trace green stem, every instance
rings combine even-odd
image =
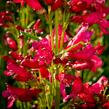
[[[55,100],[56,106],[55,104],[55,109],[59,109],[60,107],[60,86],[58,81],[54,78],[55,86]],[[57,74],[59,73],[59,68],[56,64],[56,70],[55,77],[56,75]]]
[[[48,109],[51,109],[51,105],[49,101],[50,96],[51,95],[46,93],[46,88],[45,86],[45,90],[46,96],[45,97],[47,104]]]
[[[26,56],[28,51],[28,42],[26,41],[28,41],[26,37],[24,40],[23,52],[24,56]]]
[[[56,103],[55,109],[60,109],[60,90],[59,83],[60,82],[56,81],[56,86],[55,91],[56,89],[56,95],[55,99]]]
[[[52,19],[51,6],[48,6],[48,11],[49,23],[49,29],[50,33],[51,45],[53,51],[54,48],[54,39],[52,33]]]
[[[69,23],[68,21],[70,16],[70,13],[69,15],[68,13],[66,18],[64,17],[66,16],[64,12],[63,19],[63,25],[61,37],[60,44],[60,52],[63,48],[64,40],[64,36],[65,30],[66,30]]]
[[[27,8],[26,6],[25,11],[25,27],[27,27],[29,18],[28,6]]]
[[[65,29],[63,29],[60,42],[60,52],[62,50],[64,41],[64,37]]]
[[[55,13],[55,31],[56,35],[55,44],[56,44],[55,53],[58,54],[58,44],[59,46],[58,41],[58,10],[56,10]]]

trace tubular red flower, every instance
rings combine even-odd
[[[39,62],[32,59],[24,59],[23,61],[22,59],[21,65],[29,68],[34,68],[32,69],[37,68],[39,67],[38,63]]]
[[[24,82],[29,80],[30,79],[34,78],[33,77],[32,74],[25,69],[26,68],[21,67],[14,63],[10,63],[12,62],[8,63],[7,68],[8,70],[13,72],[15,75],[15,79],[24,81]],[[20,78],[21,78],[21,79],[20,80]]]
[[[101,59],[95,55],[93,55],[93,56],[88,59],[89,60],[83,60],[85,59],[81,60],[78,60],[73,63],[72,62],[72,67],[77,70],[83,70],[88,69],[94,72],[97,72],[95,71],[103,65],[101,64],[103,64]],[[81,59],[82,59],[82,58],[81,57]]]
[[[9,53],[12,57],[13,58],[17,60],[22,60],[23,59],[22,55],[17,53],[18,52],[12,51],[9,52]]]
[[[36,98],[41,91],[41,89],[30,89],[18,88],[8,85],[7,86],[7,90],[5,90],[2,94],[3,97],[8,98],[9,101],[8,102],[8,107],[11,107],[16,99],[20,99],[18,100],[25,102],[30,101],[34,98]],[[15,99],[13,100],[14,99],[9,99],[10,97],[13,98]]]
[[[97,83],[101,86],[99,87],[106,87],[108,84],[108,78],[104,77],[106,76],[101,76],[97,82],[95,83]]]
[[[41,20],[39,18],[35,23],[33,27],[33,29],[34,29],[36,33],[40,34],[44,31],[40,28],[41,22]]]
[[[6,37],[6,40],[9,47],[10,48],[14,50],[17,50],[17,44],[15,40],[10,37]]]
[[[85,60],[89,60],[95,53],[95,49],[91,46],[93,45],[87,45],[84,49],[78,52],[72,53],[73,52],[69,52],[68,56],[72,58],[72,59]]]
[[[72,74],[61,73],[57,75],[56,74],[56,79],[60,81],[60,91],[62,95],[63,99],[63,102],[67,102],[69,98],[71,98],[70,94],[67,94],[66,89],[66,88],[71,86],[73,81],[74,81],[75,77],[76,76],[70,75]]]
[[[66,48],[67,48],[73,45],[78,43],[79,42],[89,42],[91,38],[92,32],[91,31],[87,31],[88,27],[88,25],[83,25],[85,26],[82,26],[74,37],[68,44]],[[80,44],[79,43],[79,45],[80,45]],[[74,49],[75,49],[75,48],[74,47]]]

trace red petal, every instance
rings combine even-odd
[[[51,75],[50,72],[45,68],[47,67],[41,67],[39,70],[41,74],[42,77],[48,79],[52,76]]]
[[[42,9],[42,7],[39,1],[37,0],[25,0],[26,3],[33,9],[37,11],[41,9]]]

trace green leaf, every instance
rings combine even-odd
[[[38,40],[37,36],[35,36],[31,34],[25,32],[21,32],[22,34],[23,35],[27,37],[27,38],[31,38],[35,40]]]

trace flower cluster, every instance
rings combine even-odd
[[[102,34],[109,34],[109,21],[106,19],[108,15],[109,7],[105,7],[105,0],[68,0],[70,1],[62,0],[13,0],[12,4],[20,6],[19,11],[18,10],[19,16],[17,21],[15,22],[10,15],[9,12],[0,12],[0,15],[3,16],[0,20],[0,26],[5,27],[5,21],[8,20],[11,25],[4,28],[6,32],[3,36],[4,45],[8,47],[8,53],[2,56],[6,63],[6,66],[3,74],[8,77],[11,81],[14,80],[14,83],[7,83],[6,88],[2,93],[3,97],[7,98],[7,108],[11,108],[16,101],[16,106],[20,107],[24,102],[28,104],[25,108],[29,109],[34,107],[40,109],[50,109],[54,108],[58,109],[73,108],[77,109],[100,108],[109,108],[109,99],[107,94],[108,84],[108,80],[105,76],[92,76],[102,72],[100,72],[103,62],[100,56],[104,52],[104,47],[99,41],[97,45],[92,42],[93,35],[95,36],[97,31],[93,29],[93,25],[98,24],[102,32],[99,30]],[[36,19],[33,18],[33,23],[29,17],[30,12],[35,13],[37,12]],[[75,25],[77,25],[73,23],[79,23],[79,27],[74,30]],[[91,79],[93,77],[96,79]]]
[[[104,97],[101,93],[104,89],[108,83],[108,82],[107,78],[103,76],[103,77],[100,78],[97,82],[92,84],[93,85],[89,85],[89,83],[82,83],[82,81],[80,77],[73,76],[69,74],[61,73],[58,76],[57,74],[57,78],[60,82],[60,88],[63,99],[63,102],[68,102],[66,101],[71,100],[72,104],[70,105],[73,107],[85,109],[83,108],[92,108],[96,107],[97,104],[102,105],[103,105],[104,101],[105,100],[106,100],[105,95]],[[70,87],[70,89],[69,93],[66,91],[69,89]],[[101,97],[104,98],[104,100],[102,99],[101,98]]]

